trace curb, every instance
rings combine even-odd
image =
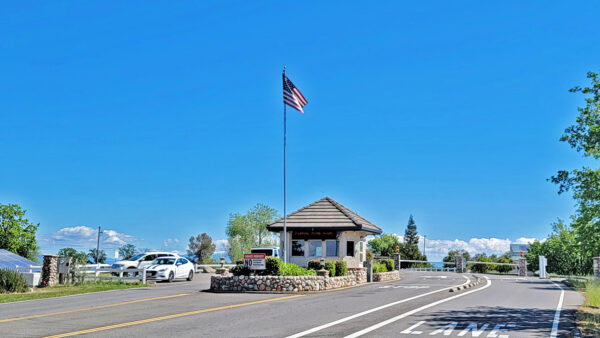
[[[582,337],[581,331],[578,329],[576,328],[572,330],[570,334],[570,337],[574,338],[578,338]]]
[[[456,287],[449,289],[449,292],[457,292],[461,290],[467,289],[479,285],[483,280],[482,278],[477,276],[473,276],[475,280],[475,281],[470,283],[466,285]]]

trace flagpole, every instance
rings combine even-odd
[[[283,188],[283,198],[284,204],[283,208],[284,218],[284,228],[283,226],[284,236],[283,248],[284,258],[284,263],[287,263],[287,224],[286,220],[287,216],[286,211],[286,192],[287,194],[286,187],[286,164],[287,160],[286,139],[286,106],[285,101],[283,105],[284,111],[284,117],[283,115],[284,127],[283,125],[284,131],[283,145],[284,153],[284,157]],[[285,80],[286,67],[284,65],[283,72],[283,76]]]

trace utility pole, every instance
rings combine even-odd
[[[97,246],[95,261],[97,265],[98,264],[99,254],[99,248],[100,236],[102,232],[101,229],[100,225],[98,228]]]

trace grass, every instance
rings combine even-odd
[[[583,293],[584,293],[586,299],[586,303],[578,309],[575,316],[576,318],[577,326],[581,329],[584,336],[592,336],[596,337],[600,332],[600,281],[598,280],[587,277],[576,277],[566,279],[573,284],[574,288]]]
[[[61,285],[43,288],[34,288],[34,292],[0,294],[0,303],[6,303],[26,300],[30,300],[48,298],[87,293],[111,290],[135,288],[148,286],[138,282],[108,281],[99,281],[97,282],[88,282],[77,285]]]

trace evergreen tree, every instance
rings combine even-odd
[[[405,232],[404,239],[404,243],[410,245],[418,245],[419,241],[419,239],[417,231],[417,227],[414,220],[412,215],[410,215],[406,231]]]

